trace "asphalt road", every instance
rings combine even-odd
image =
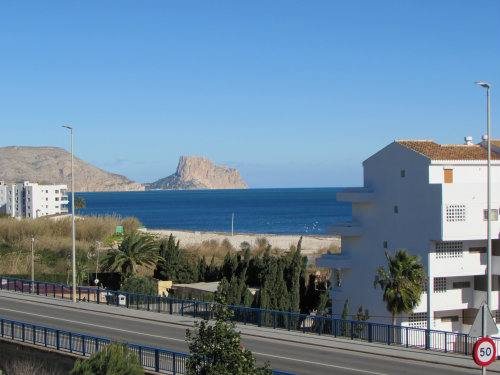
[[[415,360],[394,358],[389,355],[378,355],[355,352],[351,350],[326,347],[321,345],[302,342],[291,342],[279,339],[274,330],[269,330],[269,338],[256,337],[242,333],[243,345],[252,351],[260,363],[270,361],[273,369],[304,375],[332,374],[351,375],[369,374],[373,375],[472,374],[480,374],[480,369],[467,369],[451,365],[441,365]],[[188,352],[184,337],[187,328],[192,325],[191,319],[177,318],[176,322],[155,321],[116,315],[109,312],[92,311],[29,301],[20,300],[0,295],[0,317],[55,328],[142,345],[161,348],[181,352]],[[498,363],[493,365],[498,370]]]

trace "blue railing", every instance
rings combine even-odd
[[[466,334],[383,324],[309,315],[234,306],[229,307],[234,313],[232,320],[238,323],[291,331],[295,331],[340,337],[378,343],[469,355],[477,339]],[[86,287],[77,287],[77,300],[84,302],[112,305],[141,310],[170,314],[191,316],[197,318],[212,317],[212,303],[137,294]],[[72,287],[65,285],[0,277],[0,289],[66,299],[72,299]],[[493,338],[498,349],[500,347],[500,338]]]
[[[0,336],[5,338],[48,348],[55,350],[83,356],[89,356],[101,350],[110,344],[111,340],[62,330],[15,321],[0,318]],[[177,374],[185,374],[188,354],[132,344],[127,344],[129,349],[137,355],[140,363],[144,368],[158,372]]]
[[[42,346],[50,349],[82,356],[89,356],[98,352],[110,344],[112,340],[46,327],[0,318],[0,337],[31,344],[37,346]],[[178,374],[186,374],[186,364],[189,354],[127,343],[123,343],[128,346],[130,351],[134,352],[137,356],[141,365],[146,369],[161,373]],[[295,375],[290,373],[278,371],[272,371],[272,374],[283,375]]]

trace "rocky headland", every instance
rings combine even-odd
[[[41,184],[66,184],[71,190],[71,153],[61,148],[47,147],[11,146],[0,148],[0,180],[10,183],[25,181],[35,182]],[[144,190],[144,186],[121,175],[110,173],[89,164],[75,156],[74,161],[75,183],[75,191],[82,192],[113,191],[135,191]]]
[[[179,162],[176,173],[152,183],[145,184],[146,190],[183,190],[206,189],[248,189],[247,185],[242,179],[237,169],[216,165],[210,160],[203,157],[181,156]]]

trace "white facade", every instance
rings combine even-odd
[[[5,181],[0,181],[0,211],[5,211],[6,213],[6,201],[7,203],[6,196],[6,186],[4,182]]]
[[[68,213],[68,197],[66,193],[67,185],[39,185],[36,183],[30,183],[26,181],[12,185],[6,185],[6,213],[12,217],[17,217],[36,218],[49,215],[64,213]]]
[[[429,278],[430,298],[425,292],[420,303],[410,316],[402,315],[398,317],[399,324],[427,328],[427,315],[430,314],[431,329],[468,333],[478,308],[486,299],[486,268],[487,222],[485,218],[487,206],[487,151],[480,145],[438,145],[430,141],[395,141],[364,162],[364,188],[348,189],[337,194],[337,200],[352,202],[352,223],[335,223],[327,229],[327,234],[342,236],[342,253],[338,255],[326,254],[316,261],[317,266],[333,268],[332,287],[333,313],[340,317],[345,300],[349,298],[349,308],[351,315],[355,313],[361,305],[369,310],[370,321],[390,324],[393,318],[382,300],[382,289],[373,287],[376,269],[381,266],[387,269],[386,250],[393,256],[398,249],[407,249],[409,254],[418,254]],[[500,207],[500,154],[492,153],[491,194],[493,252],[493,296],[490,308],[500,324],[499,288],[500,272],[500,249],[498,211]]]

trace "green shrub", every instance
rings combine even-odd
[[[150,295],[154,296],[158,295],[158,288],[156,282],[145,276],[138,275],[133,273],[130,277],[126,278],[120,290],[126,292],[130,293]]]
[[[78,359],[75,363],[74,368],[71,370],[70,375],[141,375],[145,373],[136,355],[130,351],[128,346],[117,343],[111,343],[110,345],[99,352],[94,354],[88,359],[84,360]]]

